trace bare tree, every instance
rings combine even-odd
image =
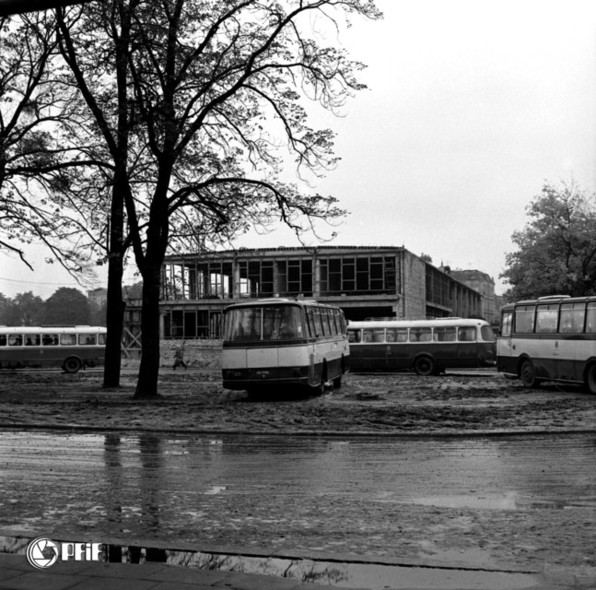
[[[0,248],[16,253],[26,265],[32,268],[25,254],[25,246],[33,241],[43,243],[49,249],[48,260],[58,262],[78,280],[83,282],[91,274],[90,267],[96,240],[85,215],[81,214],[79,205],[55,194],[64,171],[70,166],[80,169],[88,167],[90,162],[81,156],[79,148],[64,143],[60,129],[69,121],[70,111],[69,104],[74,92],[56,83],[50,63],[56,53],[56,23],[52,14],[35,14],[28,16],[0,19],[0,156]]]
[[[198,234],[231,236],[253,224],[281,220],[299,234],[310,229],[313,219],[332,219],[342,214],[333,197],[302,193],[297,187],[280,181],[290,153],[296,165],[321,174],[334,164],[333,134],[329,129],[316,130],[309,126],[303,98],[309,98],[334,111],[353,93],[363,87],[354,76],[362,65],[350,60],[342,49],[319,43],[311,33],[313,18],[336,30],[340,20],[354,14],[377,19],[380,15],[372,0],[228,0],[114,0],[58,13],[62,51],[114,162],[114,175],[111,208],[112,236],[111,257],[128,238],[143,280],[142,325],[142,357],[135,398],[157,396],[159,358],[159,303],[162,261],[174,235],[183,235],[185,224],[194,224]]]

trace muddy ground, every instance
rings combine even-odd
[[[517,380],[510,380],[494,372],[470,371],[431,377],[419,377],[413,374],[347,374],[340,390],[330,390],[324,396],[312,397],[280,390],[260,399],[249,398],[245,392],[223,390],[218,367],[180,369],[162,368],[159,387],[160,399],[153,401],[134,401],[133,397],[137,367],[130,365],[124,368],[120,389],[102,390],[102,376],[99,370],[69,375],[57,371],[5,371],[0,373],[0,426],[19,426],[23,424],[54,427],[71,425],[80,427],[212,432],[306,433],[325,434],[340,433],[397,434],[449,434],[503,431],[522,432],[581,430],[596,430],[596,397],[588,394],[578,387],[562,387],[556,384],[544,384],[537,390],[525,390]]]
[[[68,427],[107,429],[224,433],[228,432],[315,434],[421,435],[582,431],[596,432],[596,398],[579,388],[546,383],[536,390],[525,390],[520,383],[492,372],[478,371],[422,378],[412,374],[346,375],[342,388],[318,397],[280,396],[266,399],[251,399],[244,393],[223,390],[216,362],[206,367],[190,367],[187,371],[162,368],[160,379],[160,398],[154,402],[132,400],[136,376],[134,364],[124,368],[121,388],[103,391],[100,371],[85,371],[71,376],[58,371],[0,372],[0,428],[30,426],[45,428]],[[587,509],[535,509],[522,512],[400,506],[398,532],[388,520],[388,531],[370,531],[364,523],[362,533],[349,540],[338,533],[337,550],[370,555],[396,554],[405,558],[446,554],[450,551],[463,555],[478,548],[486,548],[499,564],[517,568],[596,577],[596,510]],[[317,538],[286,538],[284,545],[305,549],[317,542]],[[253,543],[266,546],[274,532],[264,528],[255,533]],[[240,539],[213,536],[213,543],[235,544]],[[362,504],[362,515],[372,507]]]

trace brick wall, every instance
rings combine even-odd
[[[418,257],[406,251],[404,254],[403,266],[404,278],[403,282],[404,288],[403,306],[402,310],[404,316],[399,319],[411,320],[426,319],[426,263]]]

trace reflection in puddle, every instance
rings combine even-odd
[[[257,574],[297,579],[304,583],[314,583],[346,588],[379,589],[391,587],[396,590],[422,588],[430,590],[472,589],[481,587],[487,590],[519,590],[536,586],[537,580],[533,574],[484,570],[408,566],[371,563],[317,561],[306,559],[264,558],[234,555],[225,555],[168,551],[167,563],[220,571],[226,571]]]
[[[537,587],[540,578],[534,574],[523,572],[499,571],[493,568],[471,567],[429,567],[380,563],[330,561],[283,557],[262,557],[189,551],[169,550],[151,547],[104,545],[103,557],[109,561],[139,564],[151,562],[164,562],[171,566],[181,566],[206,570],[264,575],[292,579],[305,583],[314,583],[341,588],[355,588],[378,590],[389,587],[395,589],[456,590],[471,590],[479,588],[486,590],[520,590]],[[25,555],[30,539],[21,537],[0,537],[0,552]]]
[[[399,502],[404,503],[445,508],[459,508],[503,510],[554,509],[561,510],[573,508],[596,508],[596,498],[591,496],[583,497],[574,501],[570,501],[566,499],[530,498],[522,496],[516,492],[511,492],[477,495],[471,494],[430,496],[409,498]]]

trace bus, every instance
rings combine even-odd
[[[592,395],[596,392],[596,297],[573,297],[557,295],[522,301],[504,306],[501,310],[501,331],[497,346],[497,370],[507,375],[520,378],[524,386],[531,388],[538,386],[542,380],[584,384]]]
[[[224,331],[222,355],[222,375],[224,388],[235,390],[246,390],[250,393],[256,393],[262,388],[270,385],[307,387],[317,393],[322,393],[330,382],[336,387],[341,387],[342,375],[348,370],[349,348],[346,331],[347,324],[341,308],[319,303],[315,301],[274,298],[231,305],[224,310]]]
[[[85,367],[91,367],[103,364],[105,355],[105,345],[107,331],[105,327],[89,326],[54,327],[12,327],[0,326],[0,368],[5,369],[60,366],[66,373],[75,373]]]
[[[478,319],[440,318],[431,320],[377,320],[349,322],[348,329],[350,348],[350,369],[356,372],[413,370],[420,376],[436,375],[450,368],[468,368],[494,365],[496,357],[496,338],[491,327],[486,321]]]

